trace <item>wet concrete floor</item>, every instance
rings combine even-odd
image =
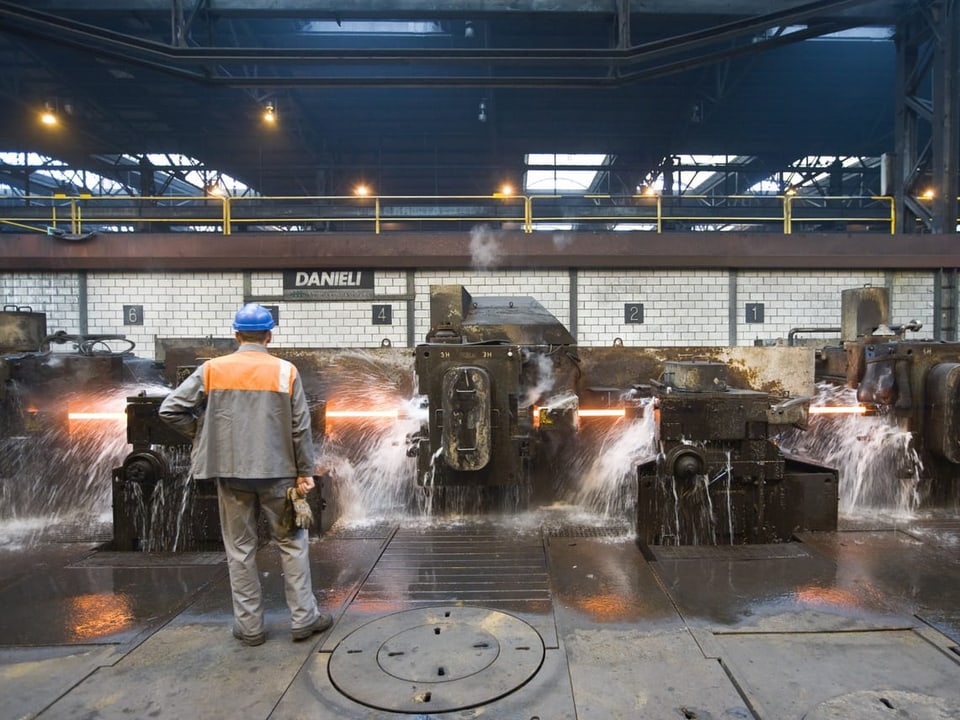
[[[138,554],[109,552],[94,542],[42,542],[26,547],[0,547],[0,718],[266,718],[496,720],[714,719],[805,720],[880,718],[960,719],[960,521],[952,518],[900,525],[845,523],[842,532],[802,534],[795,543],[759,546],[655,548],[644,555],[624,528],[508,519],[450,524],[393,523],[334,531],[311,544],[314,585],[336,622],[330,630],[302,643],[291,643],[276,550],[266,546],[259,552],[267,603],[267,642],[247,648],[232,637],[226,566],[221,553]]]

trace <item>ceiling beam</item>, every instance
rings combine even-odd
[[[0,1],[0,28],[6,26],[59,43],[141,65],[196,82],[239,87],[357,87],[361,86],[382,87],[612,87],[686,71],[731,57],[830,33],[851,25],[850,21],[823,21],[847,9],[876,4],[871,0],[819,0],[726,22],[695,31],[625,47],[580,48],[314,48],[178,47]],[[364,77],[332,77],[326,74],[282,73],[269,69],[269,63],[323,66],[366,65],[374,69]],[[424,73],[416,63],[460,67],[481,66],[483,76],[451,73],[441,77]],[[229,73],[221,66],[232,63],[253,64],[262,69],[253,75]],[[754,43],[757,35],[769,30],[807,23],[807,27],[791,33],[781,33]],[[524,74],[490,72],[492,66],[532,66],[534,71]],[[560,73],[537,71],[538,67],[560,68]],[[391,72],[376,71],[377,66],[391,67]],[[595,69],[585,75],[583,68],[588,64]],[[726,44],[739,41],[740,45],[732,48]]]
[[[350,4],[339,0],[216,0],[211,10],[220,16],[291,17],[390,17],[423,16],[444,17],[471,13],[477,17],[506,14],[613,14],[615,9],[612,0],[388,0],[351,0]],[[626,0],[631,14],[670,15],[702,15],[743,16],[785,11],[807,4],[801,0]],[[35,0],[30,7],[49,12],[115,12],[125,14],[145,12],[170,13],[171,0]],[[906,3],[889,0],[872,0],[861,3],[863,16],[893,19]]]

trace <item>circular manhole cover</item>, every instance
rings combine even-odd
[[[482,608],[447,606],[416,609],[389,615],[362,626],[342,640],[333,651],[328,667],[331,681],[339,691],[356,702],[375,708],[394,712],[425,713],[449,712],[488,703],[506,695],[523,685],[540,669],[544,656],[544,646],[539,634],[527,623],[509,614]]]

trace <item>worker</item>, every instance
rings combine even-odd
[[[227,558],[234,614],[233,635],[245,645],[256,646],[265,642],[263,597],[256,557],[258,546],[258,510],[264,514],[270,537],[279,549],[293,642],[304,640],[332,626],[332,615],[320,611],[312,588],[307,530],[298,526],[291,511],[287,490],[293,486],[302,499],[314,486],[314,458],[309,409],[299,373],[294,365],[267,352],[275,324],[269,309],[253,302],[238,309],[233,324],[238,351],[205,361],[162,402],[158,414],[166,422],[193,439],[192,470],[193,478],[216,480],[222,536]]]

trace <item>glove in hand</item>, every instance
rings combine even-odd
[[[293,523],[296,528],[305,529],[310,528],[314,521],[312,510],[305,497],[301,496],[295,487],[287,488],[287,497],[292,507]]]

